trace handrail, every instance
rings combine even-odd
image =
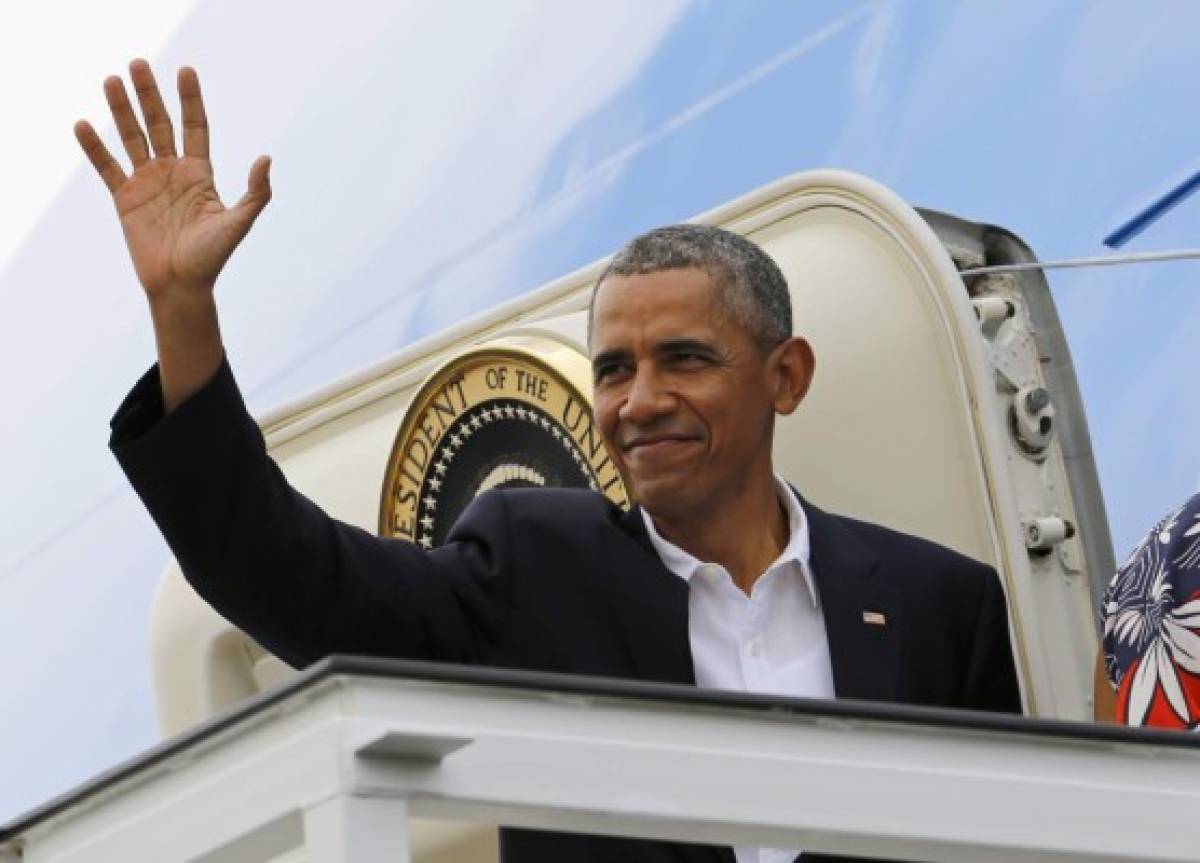
[[[353,861],[406,853],[406,813],[539,828],[723,844],[749,844],[916,860],[1194,860],[1190,839],[1175,827],[1179,812],[1200,804],[1200,742],[1193,735],[880,704],[776,698],[648,683],[386,660],[331,657],[282,687],[156,749],[0,830],[0,859],[83,861],[267,859],[304,844],[310,859]],[[1090,829],[1115,800],[1121,804],[1122,830]]]
[[[959,272],[963,277],[1061,269],[1086,268],[1133,264],[1164,262],[1200,259],[1200,249],[1194,248],[1107,255],[1046,261],[1035,261],[999,264],[966,268]]]

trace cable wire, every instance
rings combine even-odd
[[[1184,249],[1060,260],[1056,261],[1017,263],[968,268],[960,271],[961,276],[1022,272],[1038,270],[1063,269],[1107,266],[1151,262],[1200,259],[1200,248]]]

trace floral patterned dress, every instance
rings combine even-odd
[[[1101,617],[1104,658],[1108,680],[1117,693],[1117,720],[1128,725],[1191,729],[1200,727],[1200,493],[1155,526],[1115,574],[1102,600]]]

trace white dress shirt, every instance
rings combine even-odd
[[[661,537],[648,513],[641,511],[649,536],[665,567],[689,584],[689,638],[697,686],[705,688],[833,699],[834,691],[828,640],[811,566],[808,523],[797,496],[786,483],[776,476],[778,495],[787,515],[789,534],[785,548],[754,584],[748,597],[735,585],[729,573],[719,564],[703,562]],[[801,852],[791,849],[734,847],[737,863],[790,863]]]

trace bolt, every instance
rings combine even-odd
[[[1050,403],[1050,396],[1047,390],[1042,387],[1038,387],[1031,390],[1026,394],[1025,401],[1026,408],[1030,413],[1035,414],[1047,407]]]

